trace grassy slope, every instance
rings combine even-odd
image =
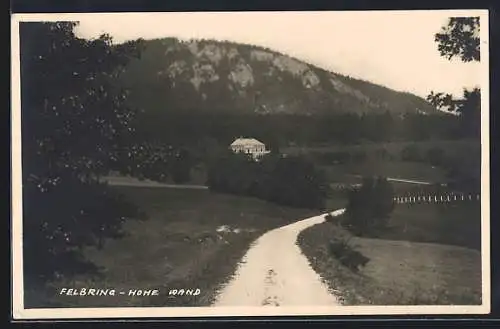
[[[342,265],[338,260],[330,256],[327,250],[328,243],[332,237],[347,233],[335,224],[327,222],[305,230],[299,236],[299,244],[312,266],[325,280],[331,288],[340,291],[341,297],[346,305],[418,305],[425,304],[429,305],[444,304],[481,304],[481,257],[480,252],[470,249],[444,245],[362,238],[355,237],[352,241],[359,251],[371,259],[365,268],[357,275]]]
[[[54,306],[71,307],[142,306],[204,306],[209,305],[221,284],[228,280],[234,272],[239,261],[254,239],[267,230],[313,215],[312,211],[277,206],[256,199],[217,194],[202,190],[184,190],[157,188],[123,187],[114,187],[148,212],[149,220],[145,222],[127,222],[125,228],[130,235],[120,240],[109,240],[103,250],[88,249],[86,253],[91,260],[104,267],[103,277],[99,279],[81,277],[71,282],[59,282],[45,292],[45,302],[51,302]],[[62,287],[83,287],[129,289],[160,289],[160,297],[129,297],[125,296],[105,297],[78,297],[58,296],[56,292]],[[189,296],[170,298],[166,295],[168,289],[179,289],[182,288],[200,288],[202,293],[198,296]],[[241,229],[241,233],[219,233],[215,230],[222,224]]]
[[[389,221],[389,229],[383,232],[374,233],[369,237],[393,240],[404,240],[420,242],[429,242],[460,246],[478,250],[480,250],[481,244],[481,221],[480,202],[470,201],[460,203],[440,204],[397,205]]]

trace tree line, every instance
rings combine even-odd
[[[388,113],[380,114],[337,114],[312,116],[284,114],[260,115],[252,114],[202,113],[195,111],[184,113],[166,110],[161,113],[143,113],[138,119],[141,123],[139,133],[143,134],[146,138],[164,140],[174,143],[194,144],[201,140],[211,139],[220,144],[228,145],[237,137],[241,135],[250,136],[257,138],[273,148],[287,147],[291,144],[305,146],[336,143],[347,144],[356,144],[364,142],[411,141],[421,141],[433,139],[440,139],[453,140],[477,136],[462,128],[461,117],[443,114],[435,115],[409,114],[401,116]]]
[[[287,206],[316,209],[323,209],[329,192],[329,185],[324,173],[317,168],[314,164],[303,157],[299,156],[284,157],[278,154],[265,155],[260,161],[256,161],[246,154],[235,154],[229,151],[224,153],[209,164],[207,184],[212,191],[256,197],[268,201]]]

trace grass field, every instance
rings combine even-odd
[[[128,236],[117,240],[108,240],[102,252],[89,247],[85,252],[89,259],[103,267],[102,278],[93,278],[82,276],[70,281],[56,282],[42,292],[37,298],[39,305],[30,305],[27,299],[27,307],[79,307],[138,306],[208,306],[218,290],[233,274],[237,264],[252,242],[265,231],[313,215],[312,211],[278,206],[255,199],[212,193],[206,190],[186,190],[162,188],[132,187],[113,187],[147,212],[149,219],[144,222],[128,221],[125,226]],[[62,288],[113,288],[118,290],[139,289],[159,289],[159,296],[141,297],[116,296],[96,297],[59,296],[58,291]],[[168,297],[168,289],[201,289],[199,296]]]
[[[461,247],[447,245],[353,237],[351,241],[353,247],[371,260],[359,273],[352,272],[328,252],[328,244],[334,237],[350,235],[336,223],[327,222],[312,227],[302,232],[299,236],[298,243],[314,269],[318,272],[331,288],[340,291],[340,298],[345,305],[476,305],[481,303],[481,255],[479,251]]]
[[[376,238],[394,240],[405,240],[417,242],[428,242],[460,246],[480,250],[481,246],[481,215],[480,202],[472,201],[461,202],[445,204],[397,204],[391,216],[388,229],[382,232],[375,232],[369,237]]]

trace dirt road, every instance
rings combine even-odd
[[[275,229],[261,236],[254,244],[243,258],[234,277],[222,291],[213,306],[320,306],[339,305],[337,298],[328,289],[319,276],[310,266],[307,260],[296,243],[298,234],[303,230],[311,226],[321,223],[325,220],[324,215],[320,215],[302,220],[292,224]],[[342,213],[343,209],[331,213],[335,216]]]

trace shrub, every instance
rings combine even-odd
[[[357,273],[363,267],[369,262],[369,258],[365,256],[361,253],[353,248],[349,243],[350,239],[335,239],[329,243],[329,251],[331,255],[338,259],[341,263],[352,271]]]
[[[342,219],[343,225],[352,232],[357,235],[364,235],[369,232],[380,230],[386,228],[389,217],[394,207],[394,194],[392,185],[384,177],[375,178],[365,177],[360,188],[354,189],[349,193],[348,203],[345,214]]]
[[[270,174],[265,177],[267,182],[264,186],[267,194],[267,200],[282,204],[296,207],[313,208],[323,208],[325,200],[329,191],[329,186],[324,172],[318,170],[313,163],[299,156],[291,157],[279,158],[276,162],[271,170]]]

